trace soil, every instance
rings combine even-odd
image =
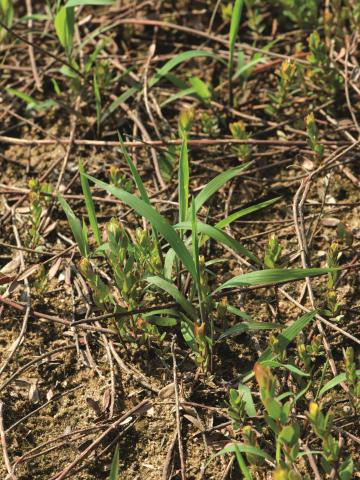
[[[108,479],[115,446],[119,445],[120,477],[124,480],[182,479],[177,439],[177,406],[174,384],[172,342],[175,347],[177,388],[180,400],[181,436],[188,480],[234,480],[242,478],[233,456],[217,454],[234,439],[242,440],[229,418],[229,390],[236,387],[274,338],[269,331],[246,332],[215,345],[212,372],[205,374],[195,365],[194,356],[177,329],[160,329],[164,339],[155,336],[125,346],[116,331],[113,319],[101,319],[94,325],[107,333],[86,329],[71,322],[103,313],[95,304],[91,291],[77,269],[80,255],[75,247],[53,260],[53,256],[75,244],[64,213],[56,201],[45,204],[37,253],[29,242],[30,216],[29,179],[39,179],[55,160],[60,160],[45,180],[55,188],[66,149],[59,145],[16,145],[0,140],[0,234],[0,272],[12,280],[1,286],[0,319],[0,366],[7,364],[0,377],[3,431],[8,454],[18,480],[58,480],[66,467],[77,460],[68,477],[75,480]],[[258,117],[246,121],[252,138],[289,141],[289,146],[252,146],[252,164],[245,173],[225,185],[200,212],[200,218],[212,225],[229,213],[278,196],[282,198],[270,207],[240,219],[227,231],[262,259],[271,233],[275,233],[282,246],[283,264],[300,268],[299,247],[293,220],[293,201],[301,180],[322,164],[306,145],[294,146],[291,141],[304,140],[303,102],[285,110],[273,127],[262,105],[268,101],[265,89],[276,85],[275,67],[271,67],[251,77],[245,87],[236,86],[238,115],[228,111],[226,100],[220,98],[223,107],[208,106],[194,97],[187,97],[181,105],[165,107],[158,121],[162,139],[176,138],[178,113],[185,107],[195,107],[195,121],[189,138],[210,139],[201,129],[201,115],[205,110],[219,119],[218,138],[229,138],[229,144],[212,146],[190,146],[191,193],[195,195],[211,178],[243,161],[230,143],[228,124],[245,114]],[[339,241],[342,265],[357,264],[360,233],[359,150],[355,148],[340,160],[349,164],[336,166],[314,178],[303,209],[308,240],[313,235],[309,256],[311,266],[324,266],[331,242]],[[88,173],[107,182],[109,167],[116,165],[130,178],[128,166],[116,147],[72,145],[59,190],[78,197],[68,199],[79,218],[86,215],[78,173],[78,160],[83,159]],[[1,135],[26,140],[55,137],[70,138],[74,104],[65,108],[62,103],[48,115],[31,111],[12,98],[9,107],[26,121],[3,115]],[[287,326],[303,313],[274,287],[233,295],[228,301],[261,322],[278,322]],[[156,177],[149,148],[129,148],[154,205],[172,222],[177,223],[177,173],[174,167],[163,191]],[[342,451],[352,455],[358,465],[359,422],[344,391],[337,387],[322,398],[323,409],[333,409],[335,435],[342,433]],[[357,268],[342,271],[337,291],[342,317],[332,323],[359,339],[360,280]],[[120,109],[106,122],[99,137],[96,133],[96,112],[86,99],[80,104],[75,138],[117,140],[117,128],[132,138],[134,122]],[[122,47],[113,53],[124,59],[126,66],[139,62],[139,76],[154,32],[150,27],[130,25],[113,33],[109,52],[118,36]],[[248,270],[241,259],[211,241],[202,251],[207,259],[221,258],[227,261],[211,267],[214,286]],[[160,29],[157,34],[159,63],[151,66],[151,75],[164,61],[161,56],[192,48],[207,48],[207,42],[186,33]],[[121,218],[131,236],[142,221],[120,203],[111,203],[99,188],[92,192],[106,200],[94,202],[100,223],[115,217]],[[191,27],[205,32],[209,19],[206,2],[179,2],[178,8]],[[339,374],[344,371],[343,349],[360,346],[328,326],[324,330]],[[320,384],[322,368],[328,357],[322,348],[314,362],[314,386],[300,402],[302,420]],[[208,72],[206,80],[220,83],[219,66],[201,59],[180,67],[179,74]],[[342,142],[345,136],[322,117],[319,126],[321,138]],[[304,294],[304,281],[287,285],[284,289],[311,310],[311,300]],[[326,279],[312,280],[317,306],[323,308],[326,302]],[[31,303],[25,334],[12,359],[7,360],[24,323],[28,287]],[[296,384],[289,373],[278,372],[279,392],[295,391]],[[167,81],[152,90],[160,103],[177,90]],[[155,139],[156,131],[142,104],[131,104]],[[273,466],[250,467],[254,479],[272,479]],[[265,428],[258,433],[262,448],[273,452],[273,438]],[[255,380],[249,382],[260,418],[264,417]],[[116,425],[118,419],[146,399],[148,406]],[[340,221],[352,236],[352,244],[346,244],[336,231]],[[319,333],[313,324],[300,336],[307,345]],[[148,1],[138,15],[148,19],[157,11]],[[304,431],[310,450],[319,450],[319,440]],[[110,432],[82,459],[82,454],[108,428]],[[49,277],[41,288],[40,267],[32,273],[33,265],[42,266]],[[349,112],[344,108],[337,112],[337,122],[349,121]],[[172,8],[164,1],[163,21],[171,21]],[[287,359],[296,359],[297,345],[294,341],[288,349]],[[286,56],[292,48],[282,41],[276,51]],[[314,475],[303,459],[298,466],[300,473]],[[25,89],[25,79],[10,75],[3,85],[18,81]],[[0,464],[0,478],[9,478],[5,458]],[[337,151],[337,144],[326,146],[324,159]],[[219,17],[215,25],[220,35],[227,32]],[[230,315],[217,329],[237,321]],[[50,92],[49,77],[41,73],[45,88]],[[39,59],[40,71],[46,70],[46,64]],[[333,377],[327,368],[324,382]],[[282,34],[292,36],[281,23]],[[293,28],[302,41],[307,37]],[[45,129],[41,132],[30,121]],[[108,347],[112,340],[115,354]],[[284,121],[292,130],[282,127]],[[31,367],[21,369],[33,360]],[[153,298],[161,304],[165,299]]]

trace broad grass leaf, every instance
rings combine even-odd
[[[67,55],[70,56],[73,44],[74,28],[74,20],[75,22],[74,13],[74,8],[70,6],[60,8],[58,12],[55,17],[54,23],[56,32],[60,42],[66,51]]]
[[[334,388],[340,384],[341,383],[346,381],[346,373],[341,373],[333,378],[328,382],[321,388],[319,393],[319,397],[321,397],[328,391]],[[356,376],[360,378],[360,370],[356,370]]]
[[[239,242],[224,232],[214,227],[204,223],[197,221],[197,230],[198,232],[207,236],[220,243],[224,244],[237,253],[246,257],[258,264],[261,264],[260,260],[251,252],[247,249]],[[192,224],[189,222],[185,222],[175,225],[176,230],[177,229],[192,230]]]
[[[239,443],[236,443],[236,445],[241,453],[247,453],[259,456],[260,457],[264,458],[272,462],[274,462],[274,460],[271,456],[261,449],[257,447],[252,446]],[[223,448],[221,451],[216,454],[217,456],[222,455],[229,453],[235,453],[235,444],[233,443],[232,443]]]
[[[199,57],[207,57],[212,58],[224,63],[222,59],[211,51],[201,50],[190,50],[181,53],[172,58],[162,66],[150,80],[149,79],[148,85],[151,89],[159,80],[173,70],[177,66],[182,63],[191,59]]]
[[[214,194],[228,181],[238,175],[248,167],[252,163],[249,162],[237,167],[229,169],[218,175],[207,184],[195,198],[195,210],[197,214],[202,205],[204,205],[211,197]]]
[[[115,4],[115,0],[67,0],[69,1],[65,4],[65,8],[80,6],[107,6]]]
[[[183,309],[189,316],[193,321],[197,320],[198,316],[196,309],[193,306],[184,296],[178,289],[175,284],[169,281],[158,276],[152,276],[145,278],[146,282],[157,287],[161,289],[170,295]]]
[[[238,323],[223,332],[218,339],[218,343],[225,338],[229,337],[233,337],[241,334],[247,331],[260,330],[271,330],[276,329],[283,328],[283,325],[275,323],[271,323],[253,321],[251,322],[244,322]]]
[[[276,197],[276,198],[262,202],[258,204],[239,210],[231,214],[227,217],[220,221],[215,225],[217,228],[222,229],[231,223],[238,219],[267,207],[275,203],[283,197]]]
[[[239,392],[242,396],[242,400],[244,401],[245,405],[245,410],[248,416],[251,417],[256,417],[257,415],[256,409],[254,403],[252,396],[251,391],[247,386],[243,384],[239,384],[238,389]]]
[[[73,211],[69,205],[64,198],[60,195],[58,195],[58,200],[64,211],[68,220],[71,229],[80,252],[83,257],[88,257],[88,243],[87,238],[83,230],[82,225],[79,219],[75,215]]]
[[[337,268],[308,268],[306,269],[270,269],[255,271],[240,275],[229,280],[220,286],[216,291],[218,291],[222,289],[231,288],[242,286],[249,286],[264,285],[280,283],[303,279],[307,277],[311,277],[318,276],[337,271]]]

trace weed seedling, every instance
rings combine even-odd
[[[268,96],[271,104],[266,107],[266,112],[271,115],[277,115],[281,109],[285,108],[288,104],[293,91],[296,86],[297,68],[295,62],[286,60],[282,63],[281,67],[277,73],[278,77],[277,90],[273,93],[268,91]]]
[[[234,139],[242,140],[246,140],[250,138],[250,135],[246,131],[246,127],[243,121],[239,121],[230,123],[229,127],[232,135]],[[241,145],[232,145],[232,151],[238,156],[240,160],[245,160],[247,161],[251,159],[251,149],[249,145],[245,144]]]
[[[305,121],[307,133],[308,141],[310,147],[313,152],[316,159],[320,160],[323,158],[324,150],[324,146],[318,143],[318,132],[317,127],[315,122],[315,118],[313,113],[311,113],[306,117]]]
[[[319,405],[315,402],[311,402],[309,408],[308,418],[315,434],[321,440],[322,446],[322,450],[320,463],[325,473],[329,475],[334,468],[336,470],[335,478],[339,478],[341,480],[348,480],[352,478],[353,468],[353,462],[351,456],[347,457],[344,461],[340,463],[340,449],[339,442],[331,435],[332,420],[332,416],[330,412],[323,414]]]

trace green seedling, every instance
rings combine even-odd
[[[308,39],[310,53],[307,58],[311,65],[311,68],[307,74],[314,84],[318,86],[320,91],[328,95],[335,96],[343,89],[343,79],[333,65],[329,57],[326,46],[321,40],[318,32],[313,32]]]
[[[236,122],[230,123],[229,127],[233,138],[240,140],[246,140],[250,138],[250,135],[246,131],[246,127],[243,121],[238,121]],[[251,150],[250,146],[246,144],[240,145],[232,145],[232,151],[238,156],[240,160],[245,160],[247,161],[251,159]]]
[[[272,0],[271,2],[278,6],[279,10],[282,20],[286,21],[301,28],[305,28],[306,29],[315,27],[317,23],[319,17],[318,12],[320,4],[319,0]]]
[[[256,380],[259,386],[261,400],[266,410],[265,420],[275,437],[277,469],[282,469],[289,472],[292,471],[292,466],[298,457],[300,446],[299,442],[300,436],[300,428],[298,423],[291,420],[291,409],[293,404],[292,400],[282,403],[276,396],[276,381],[269,368],[263,366],[257,362],[254,369]]]
[[[243,4],[243,0],[235,0],[232,8],[231,17],[229,37],[229,49],[228,70],[229,92],[229,102],[230,106],[233,106],[233,76],[234,62],[235,46],[239,29],[242,14]]]
[[[315,122],[315,118],[313,113],[311,113],[306,117],[305,121],[308,140],[308,144],[313,152],[316,159],[321,160],[324,154],[324,146],[318,143],[318,130]]]
[[[113,165],[109,168],[108,173],[108,177],[110,184],[118,188],[121,188],[126,191],[130,193],[133,191],[133,181],[121,173],[121,169],[117,166]]]
[[[264,23],[264,18],[260,8],[256,1],[257,0],[245,0],[246,10],[247,8],[248,25],[251,30],[257,35],[259,35],[263,32],[266,27]]]
[[[338,297],[336,289],[336,283],[339,275],[338,270],[334,270],[328,274],[327,291],[327,307],[324,313],[328,316],[332,318],[340,319],[341,318],[340,314],[341,306],[338,302]],[[341,257],[341,253],[339,250],[337,243],[332,243],[328,251],[327,258],[327,264],[329,268],[337,268],[339,265],[339,261]]]
[[[274,234],[270,236],[268,243],[266,247],[264,259],[264,263],[266,267],[271,269],[278,268],[280,265],[279,261],[281,256],[282,248],[275,235]]]
[[[319,405],[315,402],[311,402],[309,408],[308,418],[315,434],[322,441],[322,449],[320,462],[323,469],[328,476],[332,470],[335,469],[335,478],[339,478],[341,480],[349,480],[352,478],[353,468],[353,462],[351,456],[347,457],[344,461],[340,462],[340,447],[338,441],[331,435],[332,420],[332,416],[330,412],[323,414]]]
[[[290,60],[286,60],[282,63],[281,68],[277,71],[278,78],[278,82],[276,91],[274,93],[268,92],[268,96],[270,101],[270,105],[266,108],[266,112],[271,115],[277,115],[281,109],[285,108],[289,103],[292,94],[294,90],[297,86],[297,68],[295,62]]]
[[[201,129],[204,134],[209,136],[211,138],[216,138],[218,137],[220,133],[220,129],[219,120],[217,116],[213,113],[203,112],[200,119],[201,125]]]
[[[321,339],[317,336],[312,339],[311,343],[306,345],[300,340],[297,343],[297,350],[299,358],[302,362],[307,372],[311,372],[316,358],[322,353],[322,344]]]
[[[347,347],[344,353],[345,365],[346,380],[348,384],[349,390],[348,395],[349,393],[350,402],[352,406],[353,410],[355,414],[359,413],[360,409],[360,379],[356,372],[356,365],[355,361],[354,350],[352,347]]]

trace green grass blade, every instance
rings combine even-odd
[[[276,198],[262,202],[257,204],[237,211],[231,214],[227,217],[220,221],[214,226],[220,229],[226,228],[225,227],[238,219],[267,207],[275,203],[283,197],[276,197]]]
[[[256,455],[262,458],[264,458],[274,463],[274,459],[268,454],[260,448],[249,445],[239,443],[235,443],[241,453],[246,453]],[[229,445],[228,445],[221,450],[221,451],[216,454],[216,456],[223,455],[229,453],[234,453],[235,451],[235,444],[233,443]]]
[[[139,174],[133,162],[131,157],[128,152],[121,136],[119,132],[118,131],[118,136],[120,144],[120,150],[122,154],[123,154],[130,169],[132,175],[140,194],[142,200],[149,205],[150,205],[150,201],[146,191],[145,187]]]
[[[160,104],[160,107],[164,107],[164,106],[184,97],[187,96],[193,95],[195,92],[195,88],[193,87],[188,87],[190,88],[186,88],[170,96]]]
[[[239,467],[246,480],[252,480],[253,478],[249,470],[241,453],[237,444],[234,444],[234,450],[235,454],[238,464]]]
[[[230,27],[229,42],[229,59],[228,66],[230,74],[232,73],[234,62],[234,55],[235,45],[237,37],[240,24],[243,5],[243,0],[235,0],[233,7]]]
[[[154,76],[150,79],[148,84],[149,88],[153,87],[160,79],[166,75],[171,71],[177,66],[182,63],[191,59],[199,57],[208,57],[219,61],[224,63],[222,59],[211,51],[199,50],[190,50],[181,53],[172,58],[161,67]]]
[[[194,321],[196,321],[198,317],[197,311],[193,306],[184,296],[173,283],[158,276],[152,276],[146,278],[146,282],[157,287],[161,289],[167,293],[174,298],[174,299],[183,309],[190,317]]]
[[[278,335],[278,344],[279,352],[283,353],[287,347],[314,318],[317,313],[316,311],[312,311],[305,314],[300,317]],[[270,360],[273,356],[272,350],[269,346],[263,353],[259,359],[260,363],[264,361]]]
[[[250,259],[256,263],[261,264],[260,260],[251,252],[245,248],[242,244],[224,232],[214,227],[204,223],[197,221],[197,231],[202,234],[213,239],[218,242],[223,244],[227,246],[239,254],[244,256]],[[192,229],[192,224],[189,222],[183,222],[176,225],[175,226],[176,229],[181,229],[188,230]]]
[[[309,268],[307,269],[271,269],[256,271],[237,276],[229,280],[220,286],[216,291],[223,289],[244,286],[266,285],[304,279],[304,278],[318,276],[337,271],[337,268]]]
[[[83,257],[88,257],[88,242],[86,237],[83,231],[81,223],[79,219],[75,215],[73,211],[69,205],[64,198],[60,195],[58,195],[58,200],[65,213],[67,218],[74,237],[77,244],[80,252]]]
[[[173,69],[180,64],[186,61],[194,58],[203,57],[208,57],[224,63],[222,59],[210,51],[200,50],[190,50],[181,53],[174,57],[163,65],[157,72],[153,77],[151,77],[148,84],[149,88],[154,86]],[[127,90],[111,103],[109,107],[106,111],[102,117],[102,122],[112,113],[118,108],[121,103],[124,103],[136,93],[142,91],[144,85],[140,84],[138,86],[132,87]]]
[[[234,177],[238,175],[249,166],[252,162],[248,162],[238,167],[231,169],[225,171],[217,176],[208,183],[195,198],[195,208],[196,214],[203,204],[208,201],[211,196],[215,193],[228,181]]]
[[[69,1],[65,4],[65,8],[79,6],[83,5],[90,6],[101,6],[112,5],[114,4],[114,0],[67,0]]]
[[[128,152],[121,136],[118,131],[118,135],[120,144],[120,151],[124,156],[130,169],[132,175],[140,194],[142,200],[149,205],[151,205],[150,200],[147,194],[145,187],[139,174],[133,162],[131,157]],[[153,238],[156,243],[159,255],[162,260],[162,254],[161,247],[159,242],[156,228],[152,224],[152,230]]]
[[[117,444],[112,461],[109,478],[109,480],[118,480],[119,476],[119,447]]]
[[[150,223],[168,242],[175,251],[181,261],[196,282],[196,269],[192,257],[187,248],[174,229],[163,216],[160,215],[154,208],[135,196],[121,189],[105,183],[90,176],[86,176],[94,183],[116,197],[127,205],[132,208],[140,215],[147,219]]]
[[[319,397],[321,397],[328,391],[334,388],[338,385],[343,382],[346,382],[346,373],[342,373],[333,378],[322,387],[319,393]],[[356,376],[360,378],[360,370],[356,370]]]
[[[238,387],[238,390],[241,395],[245,405],[245,410],[248,416],[251,417],[256,417],[257,415],[256,409],[254,403],[251,391],[246,385],[240,383]]]
[[[179,184],[178,188],[179,204],[179,219],[181,223],[186,220],[188,213],[188,207],[189,185],[189,168],[188,155],[187,140],[186,135],[184,132],[181,148],[179,163]]]
[[[243,322],[236,324],[223,332],[220,336],[217,341],[219,342],[228,337],[233,337],[241,334],[247,331],[260,330],[271,330],[276,329],[283,328],[283,325],[276,323],[271,323],[253,321],[251,322]]]
[[[80,178],[83,194],[84,194],[85,202],[91,228],[94,234],[96,241],[99,247],[101,244],[101,237],[96,215],[93,201],[88,181],[85,174],[83,163],[80,160],[79,165]]]
[[[60,8],[54,19],[54,24],[57,35],[61,44],[64,48],[68,56],[70,56],[73,47],[74,25],[75,20],[74,13],[74,8],[70,6]]]

